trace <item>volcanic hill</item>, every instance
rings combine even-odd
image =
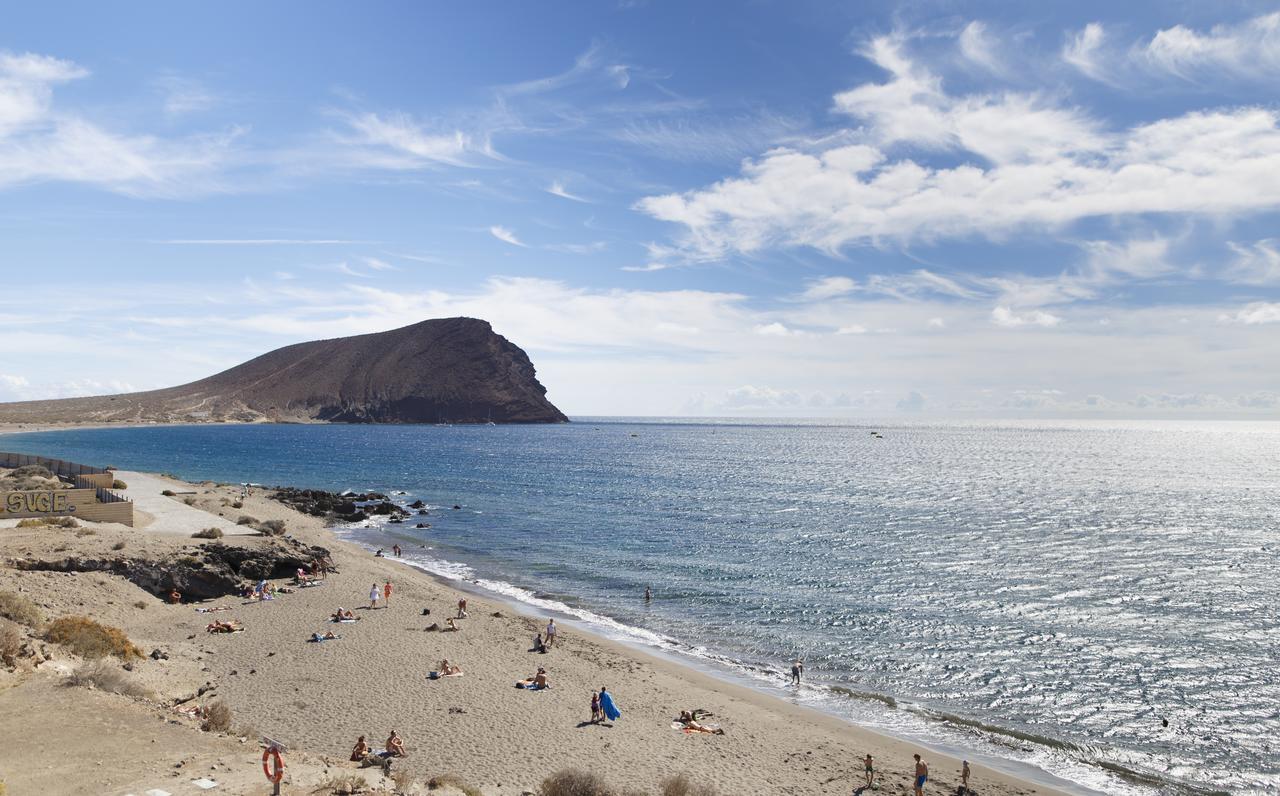
[[[0,404],[0,422],[295,422],[412,423],[526,423],[567,422],[567,417],[549,402],[526,353],[493,330],[487,321],[462,317],[428,320],[391,331],[295,344],[280,348],[210,377],[181,386],[138,393]]]

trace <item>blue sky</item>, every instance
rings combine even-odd
[[[432,316],[482,316],[531,354],[553,399],[570,414],[1082,416],[1274,416],[1280,413],[1280,96],[1280,3],[812,3],[786,2],[381,3],[377,4],[29,4],[9,10],[0,38],[0,261],[1,400],[161,387],[192,380],[289,342],[394,328]]]

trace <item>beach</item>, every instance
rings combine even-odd
[[[114,755],[103,738],[50,728],[53,736],[9,730],[0,746],[0,768],[12,792],[116,793],[162,786],[185,756],[211,767],[224,792],[260,792],[266,783],[257,767],[260,738],[269,737],[287,748],[284,792],[308,792],[345,771],[390,788],[374,768],[357,773],[347,758],[359,734],[378,748],[393,728],[403,737],[409,755],[392,766],[418,782],[449,773],[493,796],[536,792],[544,776],[569,767],[595,772],[614,787],[657,793],[663,777],[683,773],[726,794],[846,794],[863,781],[862,757],[870,752],[884,778],[880,792],[909,793],[913,753],[922,753],[931,770],[927,793],[955,792],[960,762],[594,635],[563,619],[556,646],[545,655],[530,651],[534,635],[545,627],[546,617],[519,614],[507,603],[461,592],[453,584],[338,539],[326,525],[255,492],[236,510],[240,487],[170,482],[174,492],[193,492],[193,507],[232,521],[243,515],[285,522],[288,536],[331,549],[335,569],[322,584],[262,602],[226,597],[198,605],[169,605],[118,576],[99,573],[23,572],[0,566],[0,589],[25,593],[50,617],[80,613],[120,628],[145,651],[162,650],[168,659],[136,661],[131,674],[157,695],[149,701],[89,692],[54,690],[60,697],[79,693],[94,716],[112,715],[138,735],[138,743]],[[0,533],[2,559],[52,557],[56,552],[106,555],[120,541],[130,554],[163,557],[201,543],[175,534],[103,525],[91,535],[60,529],[6,529]],[[77,663],[50,649],[50,659],[33,672],[8,674],[0,711],[43,702],[35,696],[52,688]],[[222,701],[231,709],[233,729],[249,741],[199,732],[194,720],[177,717],[168,704],[194,695],[203,685],[209,689],[194,702]],[[975,765],[973,787],[982,794],[1052,794],[1060,791]],[[724,735],[689,734],[672,727],[680,711],[705,709]],[[589,723],[591,691],[606,686],[623,714],[616,722]],[[62,758],[93,761],[90,778],[68,789]],[[469,602],[458,632],[425,631],[455,614],[460,596]],[[241,621],[243,633],[205,634],[210,617]],[[389,606],[368,610],[370,587],[394,584]],[[429,680],[427,675],[445,658],[463,670],[463,676]],[[552,687],[541,691],[516,689],[542,666]],[[347,625],[326,620],[341,605],[362,618]],[[248,546],[272,543],[260,537],[228,537],[221,541]],[[312,644],[310,634],[331,630],[343,638]],[[194,608],[231,607],[209,615]],[[176,735],[175,721],[191,729]]]

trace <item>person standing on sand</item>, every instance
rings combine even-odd
[[[924,786],[928,778],[928,767],[919,754],[913,755],[915,762],[915,769],[914,792],[915,796],[922,796]]]
[[[593,691],[591,702],[591,723],[598,723],[602,717],[599,692]]]
[[[380,597],[380,590],[379,585],[375,582],[372,586],[370,594],[370,610],[376,610],[378,606],[378,602]]]
[[[600,707],[603,719],[604,717],[611,721],[616,721],[621,715],[606,687],[601,687],[599,694]]]
[[[458,608],[457,619],[463,619],[467,617],[467,601],[464,597],[458,600]]]
[[[392,584],[389,580],[385,582],[383,587],[384,607],[389,607],[390,598],[392,593]]]
[[[961,778],[963,793],[967,795],[969,792],[970,767],[968,761],[962,761]]]
[[[545,631],[545,643],[546,647],[550,648],[554,646],[557,634],[557,629],[553,619],[550,619]]]
[[[864,772],[866,784],[867,787],[871,787],[874,782],[874,764],[872,755],[868,752],[864,759]]]
[[[791,668],[791,684],[797,686],[800,684],[804,669],[803,660],[801,659],[796,659]]]

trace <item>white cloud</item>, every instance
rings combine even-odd
[[[586,255],[599,253],[608,248],[607,242],[601,241],[595,241],[590,243],[580,244],[565,243],[561,244],[549,244],[544,247],[549,250],[558,252],[581,255]]]
[[[174,74],[166,74],[156,80],[155,85],[163,97],[164,112],[169,116],[178,117],[209,110],[221,103],[221,98],[197,81]]]
[[[1219,319],[1225,322],[1252,325],[1280,323],[1280,303],[1254,302],[1246,305],[1235,313],[1221,315]]]
[[[619,269],[626,272],[637,272],[641,273],[648,272],[653,272],[670,269],[671,265],[658,262],[651,262],[641,265],[631,265],[623,266]]]
[[[584,203],[589,203],[589,200],[575,194],[569,192],[561,181],[553,181],[545,190],[549,194],[573,201]]]
[[[838,276],[830,276],[810,281],[799,297],[804,300],[817,301],[849,294],[857,290],[858,286],[856,281],[848,277]]]
[[[996,75],[1005,75],[1006,69],[998,54],[1000,44],[989,32],[985,23],[976,20],[969,23],[961,32],[958,38],[958,45],[962,54],[966,60]]]
[[[37,54],[0,53],[0,188],[30,183],[61,181],[91,184],[124,194],[165,196],[207,192],[216,188],[215,176],[228,157],[230,144],[241,134],[241,130],[170,140],[148,135],[122,135],[108,131],[80,115],[54,108],[53,88],[60,84],[87,77],[88,71],[68,61]]]
[[[839,327],[837,330],[837,334],[844,335],[858,335],[865,334],[869,331],[865,326],[857,324],[852,324]]]
[[[1280,250],[1275,239],[1265,239],[1250,245],[1228,243],[1229,247],[1236,257],[1224,274],[1228,280],[1235,283],[1260,286],[1271,285],[1280,285]]]
[[[1007,306],[997,306],[992,310],[991,319],[995,325],[1006,328],[1016,328],[1026,326],[1038,326],[1048,328],[1054,327],[1061,323],[1061,318],[1040,310],[1029,312],[1021,315],[1014,312]]]
[[[753,330],[755,334],[762,336],[781,337],[789,336],[796,333],[780,322],[773,322],[755,326]]]
[[[797,407],[803,404],[803,396],[796,390],[780,390],[769,387],[756,387],[752,385],[744,385],[726,391],[721,406],[727,409],[738,411],[746,409],[760,410],[793,407]]]
[[[499,225],[490,226],[488,232],[495,238],[501,241],[517,247],[528,247],[524,243],[520,241],[516,235],[511,229]]]
[[[1274,79],[1280,78],[1280,12],[1274,12],[1234,25],[1218,25],[1203,33],[1180,25],[1158,31],[1148,44],[1136,54],[1151,69],[1165,72],[1188,80],[1203,76],[1226,73],[1244,77]]]
[[[1112,77],[1108,72],[1105,62],[1104,46],[1106,39],[1106,32],[1101,24],[1095,22],[1088,24],[1078,32],[1069,35],[1062,49],[1062,57],[1064,61],[1073,66],[1090,78],[1103,82],[1111,82]]]
[[[373,257],[366,256],[361,258],[365,266],[373,270],[378,271],[397,270],[395,266],[383,260]]]
[[[357,166],[396,170],[408,170],[440,165],[459,166],[473,166],[477,162],[474,156],[497,157],[487,138],[478,138],[461,130],[433,130],[402,113],[382,115],[372,112],[343,115],[352,134],[338,136],[338,141],[345,147],[339,156]]]
[[[939,79],[907,58],[898,39],[882,38],[872,43],[867,54],[892,75],[886,83],[868,84],[837,95],[836,108],[866,122],[859,135],[871,143],[842,144],[812,151],[779,147],[743,164],[741,173],[703,189],[644,198],[636,206],[652,217],[683,226],[676,251],[689,260],[711,260],[774,248],[809,247],[831,254],[853,244],[985,236],[996,238],[1024,230],[1053,231],[1085,218],[1172,214],[1224,217],[1280,207],[1280,120],[1275,109],[1255,107],[1189,113],[1112,132],[1077,109],[1053,106],[1045,98],[1031,94],[948,96]],[[961,157],[962,162],[948,167],[889,154],[903,145]]]

